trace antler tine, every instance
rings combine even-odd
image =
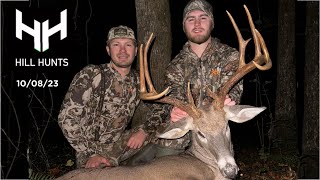
[[[170,91],[170,86],[161,93],[159,93],[155,90],[150,77],[148,69],[147,58],[147,53],[153,36],[153,32],[149,38],[144,49],[144,53],[143,50],[143,44],[141,44],[139,52],[140,56],[139,60],[140,64],[140,98],[143,100],[154,100],[157,102],[166,103],[178,107],[188,113],[194,119],[198,119],[201,115],[201,113],[196,107],[193,100],[190,89],[190,83],[188,83],[188,102],[190,103],[186,103],[177,99],[168,96],[164,96]],[[149,93],[147,92],[146,85],[145,86],[146,80],[148,85],[149,91]]]
[[[256,33],[255,25],[254,25],[251,14],[247,7],[246,6],[245,4],[244,7],[244,8],[246,12],[248,19],[249,23],[253,38],[255,46],[255,55],[254,59],[255,59],[261,56],[261,49]]]
[[[150,43],[151,45],[151,40],[153,40],[153,33],[151,33],[147,41],[146,45],[144,49],[144,57],[143,55],[144,64],[145,76],[150,93],[151,92],[155,92],[156,94],[156,90],[155,90],[150,78],[147,62],[147,54],[149,49]]]
[[[251,14],[246,5],[244,5],[245,10],[248,17],[249,22],[250,26],[254,41],[255,47],[255,56],[253,61],[252,61],[259,70],[267,70],[271,68],[272,67],[272,63],[270,57],[269,58],[269,53],[266,46],[263,38],[257,29],[255,29]],[[254,61],[256,61],[256,59],[261,58],[261,46],[265,57],[265,61],[264,62],[265,64],[266,65],[262,66]]]
[[[139,52],[140,58],[139,57],[140,63],[140,98],[143,100],[155,100],[160,98],[169,93],[170,89],[170,87],[169,87],[159,94],[154,88],[149,74],[147,60],[147,54],[151,41],[153,37],[153,33],[152,33],[149,38],[143,52],[143,44],[141,44]],[[145,81],[147,81],[148,87],[150,92],[148,94],[146,87]]]
[[[144,68],[143,57],[142,53],[143,55],[143,44],[141,44],[139,48],[139,57],[140,73],[140,92],[141,94],[145,94],[146,93],[145,78],[144,70],[143,70]]]
[[[251,39],[251,38],[247,40],[244,40],[240,31],[236,23],[231,14],[227,11],[226,11],[232,24],[234,28],[235,29],[239,44],[239,68],[243,67],[246,63],[245,62],[245,50],[248,43]]]
[[[269,70],[272,66],[271,60],[266,46],[263,38],[260,33],[256,30],[253,22],[252,17],[247,7],[244,5],[245,10],[247,15],[255,46],[255,57],[250,63],[246,64],[245,61],[245,49],[250,39],[244,40],[237,25],[234,20],[231,14],[227,10],[227,13],[232,23],[238,38],[239,46],[239,66],[237,71],[230,77],[228,81],[223,84],[218,92],[214,93],[209,89],[207,89],[208,95],[215,99],[214,103],[213,105],[218,108],[222,108],[224,105],[224,101],[225,97],[233,85],[241,79],[245,75],[254,69],[257,68],[261,70]],[[263,51],[263,56],[261,53],[261,46]],[[260,65],[265,64],[264,67]]]
[[[257,36],[261,45],[261,47],[263,51],[263,56],[259,57],[262,58],[264,58],[265,65],[262,66],[257,63],[254,61],[252,61],[259,70],[267,70],[271,68],[272,67],[272,63],[271,59],[269,55],[269,53],[264,40],[262,36],[259,31],[255,29],[256,33]]]

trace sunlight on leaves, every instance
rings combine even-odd
[[[74,165],[74,161],[73,161],[69,159],[66,163],[65,166],[70,167]]]

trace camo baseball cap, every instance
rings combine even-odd
[[[112,39],[119,38],[128,38],[134,40],[134,42],[136,42],[135,35],[134,36],[134,31],[130,28],[126,26],[120,25],[121,26],[114,27],[109,30],[108,34],[108,38],[107,43],[109,43]]]
[[[211,18],[211,19],[213,23],[213,16],[212,11],[213,13],[213,9],[211,5],[211,4],[204,0],[190,0],[184,9],[183,14],[183,24],[185,21],[187,16],[191,11],[196,10],[200,10],[204,12]]]

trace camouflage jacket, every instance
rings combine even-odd
[[[208,45],[200,58],[191,50],[190,45],[186,43],[180,52],[171,62],[166,71],[165,83],[165,87],[171,86],[172,89],[168,96],[174,97],[187,102],[187,83],[190,82],[191,86],[191,92],[196,105],[198,107],[212,102],[212,98],[207,96],[205,90],[207,86],[214,92],[225,82],[229,79],[229,78],[237,69],[239,62],[239,54],[237,50],[221,43],[218,39],[212,37],[212,42]],[[158,133],[170,124],[170,113],[172,106],[170,105],[165,105],[155,104],[151,110],[147,115],[150,120],[154,123],[153,126],[158,128]],[[181,149],[186,148],[189,142],[190,137],[190,133],[181,138],[174,140],[159,139],[157,143],[161,145]],[[229,92],[231,99],[239,103],[243,89],[243,84],[241,80]]]
[[[118,140],[130,121],[139,102],[139,93],[138,89],[139,81],[138,74],[132,69],[129,74],[123,78],[110,64],[103,64],[102,66],[104,70],[105,84],[103,84],[103,80],[99,66],[95,65],[88,65],[75,75],[72,81],[61,107],[60,113],[58,117],[58,122],[65,136],[75,150],[79,153],[84,152],[89,155],[98,154],[106,156],[103,152],[105,152],[110,149],[109,145]],[[99,105],[101,93],[104,93],[102,108]],[[101,88],[106,90],[103,92]]]

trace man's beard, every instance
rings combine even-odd
[[[125,54],[122,54],[126,56],[127,60],[121,60],[121,58],[119,57],[121,54],[117,54],[116,56],[118,57],[114,59],[116,60],[112,60],[115,65],[120,68],[127,68],[131,67],[133,60],[131,59],[129,59],[129,55]]]
[[[193,36],[188,32],[187,31],[186,35],[189,41],[190,41],[197,44],[201,44],[207,41],[210,37],[210,33],[208,32],[207,34],[203,35],[199,35]]]
[[[122,68],[127,68],[131,67],[132,63],[133,62],[121,62],[123,63],[114,61],[113,62],[117,67]]]

